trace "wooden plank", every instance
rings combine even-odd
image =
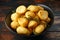
[[[47,32],[46,37],[51,38],[60,38],[60,32]]]
[[[0,40],[13,40],[14,36],[14,35],[6,33],[2,33],[1,35],[0,33]]]
[[[2,32],[10,32],[10,31],[6,26],[4,22],[1,22],[1,26],[2,26],[0,30]]]
[[[54,23],[50,29],[47,31],[60,31],[60,12],[58,13],[58,12],[53,14],[55,15],[54,18]]]
[[[0,38],[3,39],[8,40],[6,39],[11,40],[9,39],[14,40],[60,40],[60,32],[48,32],[44,35],[40,37],[41,36],[31,37],[23,37],[22,35],[22,37],[18,35],[14,35],[10,33],[5,32],[7,33],[2,32],[0,35]]]

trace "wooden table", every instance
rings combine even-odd
[[[26,2],[22,0],[23,1],[19,1],[15,0],[16,1],[12,0],[7,0],[3,1],[5,0],[0,0],[0,40],[26,40],[24,39],[23,39],[16,35],[10,32],[6,27],[4,23],[5,16],[7,15],[10,9],[17,5],[17,6],[21,4],[27,4],[28,2],[28,0],[26,0]],[[43,3],[38,0],[37,2],[37,0],[34,2],[39,3],[41,3],[47,5],[52,8],[52,9],[54,12],[55,17],[54,18],[54,24],[53,24],[51,28],[50,26],[50,28],[44,36],[43,40],[44,39],[45,40],[60,40],[60,1],[52,1],[48,2],[50,1],[46,2],[43,2]],[[33,40],[33,38],[31,39],[25,39],[28,40]],[[33,0],[32,2],[29,2],[33,4],[34,4]],[[42,40],[42,39],[38,39],[38,40]],[[35,38],[34,40],[36,40]]]

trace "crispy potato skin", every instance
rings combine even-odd
[[[28,29],[23,27],[19,26],[16,30],[18,34],[30,35],[30,33]]]
[[[38,25],[34,30],[34,34],[37,35],[41,34],[40,33],[44,31],[45,27],[44,29],[44,25],[40,24],[42,25]]]
[[[17,7],[16,12],[20,14],[24,14],[26,11],[27,10],[25,6],[24,5],[20,5],[22,6]]]
[[[31,6],[28,6],[27,10],[29,10],[35,12],[39,11],[39,7],[38,7],[34,5],[29,5]]]
[[[38,24],[36,21],[32,20],[31,20],[28,25],[28,28],[30,28],[34,29]]]
[[[35,16],[34,12],[30,11],[27,11],[25,14],[26,18],[34,18]]]
[[[46,21],[48,23],[52,20],[48,17]]]
[[[37,15],[38,15],[41,20],[46,20],[48,17],[48,12],[45,10],[40,10]]]
[[[16,21],[12,21],[14,22],[11,22],[11,28],[16,29],[19,25],[20,24]]]
[[[40,24],[44,25],[45,29],[47,26],[47,22],[45,21],[41,21]]]
[[[40,6],[36,6],[41,10],[44,10],[44,8]]]
[[[28,20],[25,18],[20,18],[19,17],[18,22],[20,25],[20,26],[27,27],[28,23]]]
[[[38,21],[38,25],[40,23],[40,19],[38,15],[37,15],[32,19],[35,20],[37,23]]]
[[[16,13],[12,13],[14,14],[11,14],[11,20],[13,21],[17,21],[20,16],[20,15]]]

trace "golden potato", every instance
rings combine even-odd
[[[27,11],[25,14],[26,18],[34,18],[35,16],[34,12],[30,11]]]
[[[25,6],[24,5],[20,5],[22,6],[17,7],[16,12],[20,14],[24,14],[26,11],[27,10]]]
[[[45,29],[47,27],[47,23],[45,21],[41,21],[40,24],[44,25]]]
[[[38,7],[35,5],[31,5],[29,6],[28,6],[27,10],[29,10],[35,12],[39,11],[39,7]]]
[[[36,21],[32,20],[31,20],[28,25],[28,28],[32,28],[32,29],[36,27],[38,24]]]
[[[44,8],[40,6],[36,6],[39,7],[40,10],[44,10]]]
[[[44,30],[44,28],[45,30],[44,25],[41,24],[37,26],[33,31],[35,35],[37,35],[41,34]]]
[[[20,25],[21,26],[26,27],[28,24],[28,20],[25,18],[20,18],[19,17],[18,22]]]
[[[11,28],[16,29],[19,25],[20,24],[16,21],[12,21],[14,22],[11,22]]]
[[[46,21],[48,23],[49,23],[51,19],[48,17]]]
[[[11,20],[13,21],[17,21],[20,16],[21,15],[16,14],[18,13],[14,13],[12,14],[11,15]]]
[[[38,25],[40,23],[40,19],[37,15],[32,19],[38,22]]]
[[[29,35],[30,35],[30,33],[28,29],[24,27],[20,26],[16,29],[16,30],[18,34]]]
[[[40,10],[37,15],[38,15],[41,20],[46,20],[48,17],[48,12],[45,10]]]

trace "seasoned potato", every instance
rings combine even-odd
[[[28,20],[25,18],[20,18],[19,17],[18,22],[20,25],[21,26],[26,27],[28,24]]]
[[[47,22],[43,21],[41,21],[40,24],[44,25],[45,29],[47,25]]]
[[[28,29],[23,27],[19,26],[16,30],[18,34],[29,35],[30,35],[30,33]]]
[[[40,22],[40,17],[39,19],[38,15],[37,15],[32,19],[38,22],[39,25]]]
[[[16,12],[20,14],[24,14],[26,11],[26,7],[24,5],[20,5],[22,6],[17,7]]]
[[[18,13],[14,13],[12,14],[11,15],[11,20],[13,21],[17,21],[20,16],[21,15],[16,14]]]
[[[34,32],[35,36],[36,35],[42,34],[40,33],[43,32],[45,28],[44,29],[44,25],[41,24],[39,25],[35,28],[33,32]]]
[[[31,20],[28,25],[28,28],[32,28],[32,29],[36,27],[38,24],[36,21],[32,20]]]
[[[26,18],[34,18],[35,16],[34,12],[30,11],[27,11],[25,14]]]
[[[36,6],[39,7],[40,10],[44,10],[44,8],[40,6]]]
[[[48,17],[48,12],[45,10],[40,10],[38,13],[39,18],[42,20],[46,20]]]
[[[39,7],[38,7],[34,5],[29,5],[31,6],[28,6],[27,10],[29,10],[35,12],[39,11]]]
[[[15,21],[14,21],[12,22],[11,23],[11,28],[16,29],[19,25],[19,23]]]
[[[49,23],[51,19],[48,17],[46,21],[48,23]]]

